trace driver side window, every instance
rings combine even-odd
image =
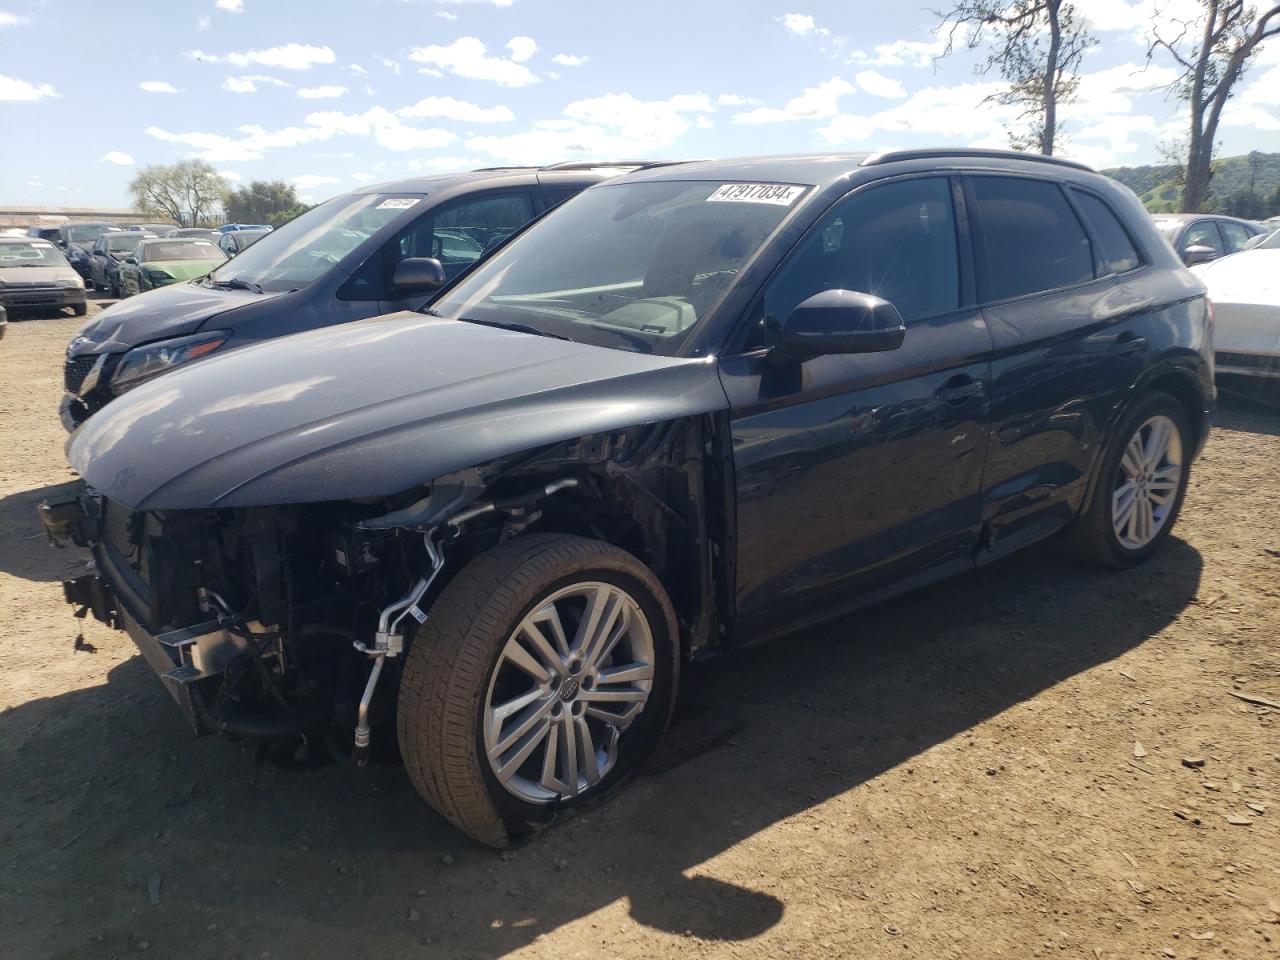
[[[949,181],[942,176],[893,182],[864,189],[836,204],[797,246],[765,292],[761,317],[748,348],[766,345],[768,328],[784,324],[798,303],[823,290],[842,289],[873,294],[893,303],[906,322],[959,308],[960,286],[955,220]]]

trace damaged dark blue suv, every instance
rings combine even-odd
[[[92,546],[96,569],[65,585],[68,601],[129,632],[197,732],[269,740],[343,731],[358,761],[394,724],[409,777],[433,807],[477,841],[500,846],[613,789],[641,768],[667,726],[682,667],[690,657],[793,630],[985,563],[1061,531],[1089,558],[1120,568],[1147,559],[1170,534],[1208,427],[1212,395],[1211,322],[1205,296],[1127,189],[1076,164],[997,151],[950,150],[696,163],[642,172],[593,187],[533,225],[437,297],[429,308],[303,333],[200,362],[130,391],[72,436],[68,456],[90,488],[79,500],[42,505],[47,530]]]

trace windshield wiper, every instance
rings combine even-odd
[[[570,341],[569,337],[547,331],[528,325],[518,323],[490,321],[464,317],[456,317],[458,321],[518,332],[536,335],[566,341]],[[431,313],[432,316],[440,316],[439,314]]]
[[[234,277],[227,280],[214,280],[210,277],[210,285],[219,288],[242,289],[261,294],[266,293],[260,285],[255,282],[246,280],[238,277]]]

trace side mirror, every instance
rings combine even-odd
[[[1259,245],[1268,238],[1268,234],[1264,233],[1252,237],[1243,245],[1242,250],[1250,250]]]
[[[1193,245],[1185,249],[1183,253],[1183,260],[1186,265],[1190,266],[1211,261],[1218,258],[1219,254],[1217,250],[1207,245]]]
[[[780,361],[788,360],[801,362],[823,354],[856,354],[891,351],[899,348],[904,341],[906,329],[898,310],[888,301],[870,294],[833,288],[816,294],[797,305],[781,330],[774,352]]]
[[[397,263],[393,273],[392,286],[396,295],[405,296],[434,291],[445,285],[447,278],[443,265],[437,258],[406,258]]]

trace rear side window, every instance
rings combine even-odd
[[[1073,189],[1072,192],[1099,248],[1097,252],[1101,263],[1103,276],[1127,272],[1139,266],[1140,258],[1127,232],[1116,215],[1106,203],[1092,194]]]
[[[1092,252],[1087,235],[1064,195],[1056,184],[1031,179],[996,177],[973,177],[971,181],[980,227],[980,243],[985,252],[983,276],[983,299],[1002,300],[1066,287],[1093,279],[1094,273]]]
[[[1225,253],[1232,253],[1239,252],[1253,235],[1249,230],[1242,225],[1234,222],[1223,220],[1218,224],[1223,236],[1225,247]]]

